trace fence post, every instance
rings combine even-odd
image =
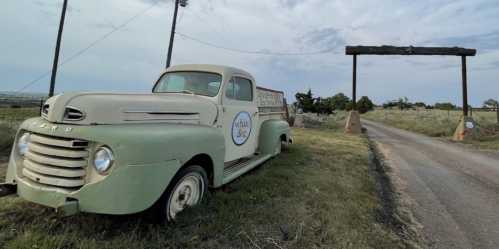
[[[496,105],[496,110],[497,118],[497,122],[499,125],[499,105]]]

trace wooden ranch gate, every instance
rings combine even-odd
[[[471,49],[456,47],[418,47],[408,46],[404,47],[388,46],[346,46],[346,55],[353,55],[353,68],[352,91],[352,96],[353,110],[356,111],[357,81],[357,56],[362,55],[404,55],[406,56],[411,55],[434,56],[457,56],[461,57],[462,89],[463,119],[465,122],[468,115],[468,101],[467,78],[467,64],[466,60],[467,56],[476,56],[476,49]],[[356,127],[352,128],[354,126],[360,126],[360,119],[358,120],[358,114],[351,115],[347,123],[346,131],[352,133],[356,133],[361,129]],[[349,124],[351,121],[353,125]]]

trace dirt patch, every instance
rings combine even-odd
[[[397,235],[416,248],[420,248],[425,243],[421,231],[421,225],[417,222],[409,208],[407,202],[404,201],[403,195],[399,190],[394,182],[397,182],[396,177],[392,172],[383,155],[375,142],[369,140],[369,150],[370,172],[376,180],[375,185],[378,196],[382,203],[381,209],[377,210],[377,216],[378,222],[385,224],[393,230]]]

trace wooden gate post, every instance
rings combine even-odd
[[[467,117],[468,115],[468,104],[467,85],[467,73],[466,56],[463,55],[461,58],[462,60],[462,82],[463,100],[463,116]]]
[[[355,53],[353,56],[353,65],[352,86],[352,109],[348,115],[345,127],[345,132],[351,134],[359,134],[363,131],[362,130],[359,113],[357,111],[356,101],[357,79],[357,56]]]
[[[352,88],[352,110],[357,110],[356,105],[356,99],[357,81],[357,55],[353,55],[353,63]]]

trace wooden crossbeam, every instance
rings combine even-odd
[[[475,56],[477,51],[474,49],[470,49],[458,47],[418,47],[408,46],[404,47],[388,46],[346,46],[346,55],[431,55],[454,56]]]

